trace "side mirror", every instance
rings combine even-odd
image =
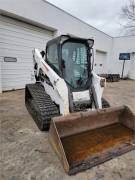
[[[46,53],[44,52],[46,51],[41,51],[40,53],[42,57],[43,59]]]

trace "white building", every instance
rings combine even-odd
[[[128,76],[133,79],[135,79],[135,36],[124,37],[120,37],[114,38],[95,28],[75,17],[66,12],[43,0],[0,0],[0,91],[24,88],[25,84],[33,82],[33,70],[32,51],[35,47],[41,49],[45,49],[45,45],[48,40],[56,36],[63,34],[69,34],[81,37],[88,38],[94,38],[95,42],[94,48],[95,54],[95,64],[94,68],[97,73],[120,73],[121,75],[123,61],[119,61],[119,53],[131,53],[131,60],[126,62],[125,67],[124,76]]]

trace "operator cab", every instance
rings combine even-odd
[[[73,37],[66,35],[62,35],[52,40],[47,43],[46,52],[46,60],[47,62],[57,74],[63,78],[71,89],[74,91],[82,90],[90,88],[89,87],[91,78],[89,78],[91,74],[91,50],[95,41],[92,39],[84,39]]]

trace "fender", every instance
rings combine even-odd
[[[41,82],[45,89],[45,90],[47,93],[56,104],[59,105],[60,109],[60,114],[65,115],[69,114],[69,106],[68,93],[68,89],[66,84],[64,80],[60,77],[55,72],[44,60],[41,55],[39,50],[38,49],[34,49],[33,54],[34,60],[37,64],[37,69],[35,73],[38,77],[39,73],[39,70],[42,69],[43,74],[47,76],[52,84],[52,86],[50,86],[44,81],[45,82]]]

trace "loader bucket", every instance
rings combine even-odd
[[[86,112],[73,113],[64,117],[57,117],[52,119],[51,125],[49,133],[49,139],[52,146],[57,154],[63,165],[66,172],[70,175],[74,174],[97,165],[113,158],[129,151],[135,149],[134,143],[135,123],[135,117],[129,109],[129,108],[125,106],[119,107],[113,107],[105,109]]]

